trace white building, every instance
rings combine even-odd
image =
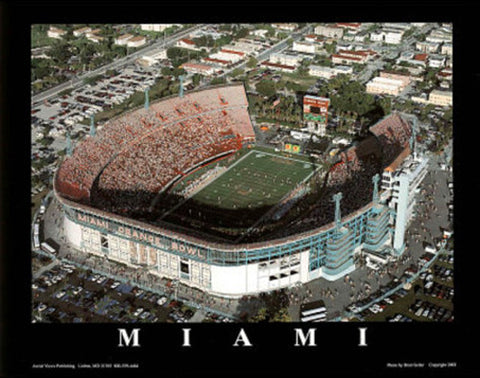
[[[199,50],[199,49],[193,41],[189,39],[185,38],[178,40],[175,45],[177,47],[195,50]]]
[[[394,79],[383,77],[376,77],[369,81],[366,85],[366,92],[373,94],[382,94],[397,95],[405,88],[405,84],[403,80]]]
[[[116,38],[115,37],[114,43],[118,45],[127,45],[128,40],[129,40],[134,37],[133,36],[132,34],[125,34],[121,35]]]
[[[343,74],[352,74],[353,72],[353,68],[348,66],[337,66],[331,67],[314,65],[310,65],[309,68],[309,74],[312,76],[330,79],[335,76],[342,73]]]
[[[94,35],[89,35],[88,34],[87,39],[95,43],[99,43],[104,40],[104,37],[95,35],[93,34]]]
[[[288,66],[298,66],[303,58],[297,55],[281,53],[275,53],[271,54],[269,59],[271,63],[276,63]]]
[[[439,106],[452,106],[453,104],[453,92],[451,91],[446,91],[434,90],[430,93],[429,98],[429,103]]]
[[[127,41],[127,46],[130,47],[138,47],[142,46],[146,44],[146,37],[142,36],[135,36]]]
[[[148,31],[159,32],[163,32],[164,30],[173,26],[177,24],[141,24],[141,30]]]
[[[292,32],[293,31],[298,28],[298,24],[294,23],[275,23],[271,25],[276,29],[288,31]]]
[[[453,52],[452,44],[450,43],[443,43],[441,49],[441,54],[445,55],[452,56]]]
[[[294,41],[292,46],[292,50],[295,51],[306,53],[314,54],[316,51],[316,45],[313,43],[308,42]]]
[[[375,31],[377,32],[371,32],[370,35],[370,40],[373,42],[383,42],[384,38],[384,33],[380,31]]]
[[[184,63],[181,67],[182,68],[189,73],[195,74],[195,73],[207,76],[213,75],[214,71],[215,73],[215,68],[209,65],[205,64],[186,62],[188,63]]]
[[[141,59],[149,66],[156,64],[160,61],[163,60],[167,59],[166,49],[159,49],[161,50],[156,50],[148,53],[148,54],[143,55]]]
[[[389,167],[385,168],[382,177],[381,188],[385,191],[381,196],[389,196],[388,205],[392,208],[396,210],[396,222],[394,236],[394,250],[401,251],[405,247],[404,240],[405,230],[412,217],[413,211],[415,204],[415,192],[426,175],[428,171],[428,158],[421,156],[409,156],[410,149],[406,148]]]
[[[222,50],[217,53],[209,55],[209,58],[223,61],[227,61],[231,64],[237,63],[238,62],[243,59],[244,59],[245,54],[231,51],[226,51],[222,49]]]
[[[73,31],[73,35],[77,37],[78,37],[92,31],[93,30],[89,27],[84,27]]]
[[[384,39],[385,43],[390,44],[400,44],[404,32],[399,30],[384,30]]]
[[[62,29],[57,28],[52,26],[51,25],[49,29],[47,32],[47,36],[51,38],[60,39],[61,39],[64,34],[66,34],[66,31]]]
[[[428,61],[428,66],[434,68],[440,68],[445,66],[446,61],[446,57],[439,55],[430,55]]]
[[[439,46],[440,46],[439,43],[430,42],[426,41],[421,41],[416,43],[416,49],[422,52],[427,53],[434,53],[438,52]]]
[[[258,37],[265,38],[268,31],[267,29],[257,29],[250,32],[250,34],[251,34]]]
[[[315,34],[324,36],[330,38],[342,38],[342,37],[344,33],[344,29],[340,27],[323,25],[318,25],[320,26],[315,27],[314,32]]]

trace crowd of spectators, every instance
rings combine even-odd
[[[281,237],[318,227],[334,221],[335,206],[332,199],[334,194],[342,192],[343,196],[340,204],[341,214],[344,216],[352,213],[371,202],[373,193],[372,177],[390,164],[408,145],[411,134],[411,129],[408,123],[400,117],[396,112],[382,120],[370,129],[374,136],[366,139],[339,155],[340,159],[331,167],[328,173],[321,199],[304,212],[305,216],[303,216],[281,231]]]
[[[196,164],[222,153],[239,149],[245,141],[254,140],[254,132],[247,110],[248,104],[243,86],[229,86],[188,93],[181,97],[174,97],[150,105],[148,109],[138,109],[109,121],[99,129],[95,137],[87,137],[62,164],[57,175],[57,188],[61,194],[74,200],[86,202],[111,211],[119,210],[122,214],[132,209],[136,211],[149,205],[155,194],[164,186]]]
[[[382,168],[388,167],[409,144],[412,133],[411,127],[409,125],[404,119],[402,119],[398,113],[394,113],[385,118],[370,128],[370,131],[376,136],[382,147],[383,157]]]

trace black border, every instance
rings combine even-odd
[[[478,108],[475,96],[480,84],[480,69],[476,67],[478,28],[477,11],[467,2],[439,1],[407,1],[384,4],[376,1],[354,2],[350,1],[336,2],[278,1],[274,3],[247,0],[242,2],[204,1],[199,4],[192,1],[158,3],[154,6],[141,2],[24,2],[5,4],[1,9],[1,32],[2,96],[1,174],[2,204],[0,216],[2,264],[2,298],[7,300],[1,320],[3,354],[0,375],[24,377],[47,374],[51,376],[105,375],[128,376],[178,376],[197,375],[207,372],[212,376],[307,374],[318,376],[364,374],[393,376],[402,374],[445,375],[471,375],[480,370],[475,363],[477,321],[475,312],[476,294],[475,271],[478,253],[469,236],[474,235],[475,221],[471,221],[479,182],[477,171],[469,169],[476,162],[474,130],[478,128],[474,111]],[[451,323],[333,323],[316,325],[317,347],[294,347],[296,324],[141,324],[141,348],[117,348],[119,324],[31,324],[30,247],[30,181],[30,24],[38,23],[243,22],[273,22],[277,21],[323,22],[336,21],[389,21],[454,22],[454,165],[455,187],[455,321]],[[35,361],[56,363],[81,362],[139,362],[142,368],[129,370],[87,370],[72,372],[62,369],[44,371],[30,368]],[[386,369],[386,362],[457,362],[457,369]],[[241,328],[245,329],[254,347],[236,347],[232,346]],[[192,348],[182,348],[182,328],[191,328]],[[367,347],[359,347],[359,327],[367,327]],[[128,325],[123,328],[130,330],[136,326]]]

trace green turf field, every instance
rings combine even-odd
[[[314,168],[311,163],[307,163],[263,152],[251,151],[250,153],[229,168],[225,173],[192,197],[193,200],[225,209],[236,209],[271,206],[275,204],[298,184],[312,174]]]
[[[263,215],[301,182],[308,179],[317,167],[310,162],[276,153],[253,149],[230,166],[226,171],[180,206],[166,219],[171,221],[183,218],[183,223],[198,220],[209,224],[227,227],[229,226],[242,228],[251,226]]]

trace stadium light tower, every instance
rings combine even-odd
[[[374,185],[373,192],[373,202],[375,205],[378,204],[379,195],[378,192],[378,183],[380,179],[380,177],[378,173],[372,177],[372,181]]]
[[[145,90],[145,101],[144,106],[145,110],[148,110],[149,106],[149,90],[148,86]]]
[[[417,121],[417,117],[411,114],[403,113],[402,111],[401,115],[405,118],[411,122],[411,135],[409,141],[409,145],[410,149],[413,154],[413,155],[415,159],[417,155],[416,146],[417,148],[416,137]]]
[[[93,113],[90,117],[90,136],[95,136],[96,132],[94,121],[94,115]]]
[[[337,192],[339,193],[333,195],[332,198],[333,198],[333,202],[335,202],[335,221],[336,229],[339,229],[341,220],[340,201],[343,197],[343,195],[341,192]]]
[[[179,93],[179,97],[183,98],[183,81],[184,77],[185,76],[181,75],[179,77],[180,82]]]
[[[68,156],[71,156],[72,154],[72,143],[69,130],[68,132],[67,130],[67,142],[66,151]]]
[[[417,143],[416,142],[416,117],[413,117],[412,120],[413,120],[412,127],[412,131],[409,143],[410,143],[410,150],[413,151],[414,157],[415,159],[416,157],[416,147]]]

